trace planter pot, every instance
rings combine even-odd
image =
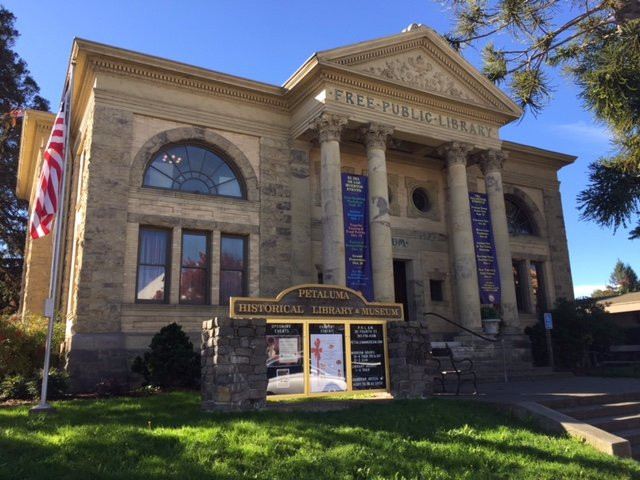
[[[484,333],[492,335],[495,335],[499,333],[499,328],[501,320],[499,319],[482,319],[482,324]]]

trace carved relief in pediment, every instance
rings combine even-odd
[[[406,56],[382,59],[356,67],[359,71],[406,84],[419,89],[471,103],[478,104],[483,104],[478,97],[462,87],[459,81],[454,78],[422,53],[416,53]]]

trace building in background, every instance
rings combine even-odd
[[[573,298],[571,276],[557,172],[576,158],[502,140],[499,128],[521,117],[521,110],[428,27],[415,27],[404,33],[315,54],[281,87],[262,83],[83,40],[74,42],[72,57],[76,62],[63,258],[57,303],[66,324],[67,361],[76,389],[92,388],[101,379],[128,380],[131,359],[148,345],[151,337],[163,326],[176,320],[198,341],[203,319],[228,315],[229,296],[271,297],[292,285],[323,282],[344,285],[347,279],[341,173],[367,176],[368,181],[369,228],[373,300],[403,303],[408,320],[433,311],[473,330],[481,331],[479,280],[468,193],[484,194],[493,236],[494,280],[499,279],[504,336],[509,340],[512,366],[526,365],[529,353],[523,329],[559,297]],[[54,115],[31,111],[25,116],[17,190],[19,197],[33,202],[42,148],[48,136]],[[46,237],[26,244],[22,311],[41,312],[48,289],[52,239]],[[434,317],[430,324],[432,339],[468,341],[458,328]]]

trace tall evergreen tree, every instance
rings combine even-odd
[[[609,289],[614,290],[618,295],[638,291],[640,287],[637,275],[633,269],[629,264],[624,264],[619,258],[610,277],[609,282],[610,282]]]
[[[562,66],[572,75],[580,89],[585,107],[610,128],[616,150],[612,157],[599,159],[590,166],[590,182],[577,198],[583,218],[614,229],[633,226],[629,237],[640,239],[640,0],[588,0],[576,1],[548,0],[443,0],[442,4],[452,4],[457,23],[455,31],[446,37],[454,47],[459,48],[488,40],[483,49],[484,73],[495,83],[505,82],[516,100],[522,107],[535,113],[540,111],[549,99],[552,88],[548,74],[550,68]],[[497,46],[496,42],[503,39],[509,40],[504,46]]]
[[[11,12],[0,6],[0,256],[0,313],[17,309],[21,280],[26,227],[27,206],[25,202],[18,200],[15,194],[19,147],[22,123],[20,116],[22,110],[28,108],[48,110],[49,106],[48,102],[38,95],[39,87],[30,75],[26,64],[13,49],[19,34],[14,27],[15,17]]]

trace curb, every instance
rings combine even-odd
[[[543,428],[556,432],[565,432],[573,436],[581,439],[588,444],[600,451],[615,456],[625,458],[631,458],[631,446],[629,441],[576,419],[535,402],[518,402],[510,405],[512,410],[516,416],[523,418],[533,416],[538,420]]]

